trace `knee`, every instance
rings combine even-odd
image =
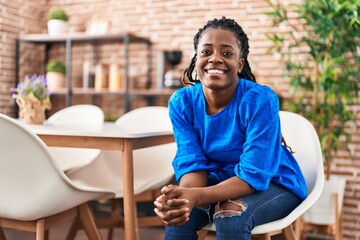
[[[215,212],[214,216],[228,216],[241,215],[242,212],[246,211],[247,207],[246,203],[239,199],[234,199],[232,200],[228,200],[223,202],[219,202],[216,206],[215,208]]]

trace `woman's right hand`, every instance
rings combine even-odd
[[[154,203],[155,207],[154,211],[157,215],[165,224],[178,226],[184,224],[189,220],[190,210],[193,207],[189,207],[189,200],[181,197],[181,191],[174,191],[180,189],[180,187],[173,185],[164,186],[161,191],[162,195],[157,198]]]
[[[154,203],[155,207],[154,211],[159,217],[162,221],[168,225],[174,225],[178,226],[184,224],[189,220],[189,216],[192,209],[195,205],[199,204],[198,200],[199,196],[199,189],[193,187],[205,187],[207,183],[207,171],[198,171],[194,172],[188,173],[182,176],[180,182],[180,186],[169,184],[171,185],[164,186],[161,190],[162,195],[156,199]]]

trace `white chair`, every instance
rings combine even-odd
[[[287,145],[291,147],[304,175],[307,185],[308,196],[303,202],[288,215],[281,219],[257,226],[252,231],[253,238],[255,237],[266,240],[270,240],[272,236],[281,234],[288,240],[299,240],[301,231],[300,226],[300,216],[308,210],[318,199],[322,191],[324,183],[323,158],[318,136],[312,124],[305,118],[295,113],[283,111],[280,111],[280,116],[282,133],[286,141]],[[199,239],[203,239],[206,235],[207,231],[216,231],[214,224],[208,224],[199,233]]]
[[[78,128],[99,128],[103,126],[104,120],[104,114],[102,110],[98,107],[94,105],[81,104],[79,105],[74,105],[63,109],[55,113],[48,118],[47,122],[54,125],[64,127],[72,126]],[[56,161],[62,170],[67,172],[75,170],[89,164],[99,156],[101,150],[97,149],[68,148],[61,147],[50,147],[50,151],[51,151]]]
[[[1,228],[8,228],[32,232],[36,232],[36,240],[43,240],[48,234],[50,228],[63,223],[72,219],[79,219],[83,224],[89,239],[101,239],[95,224],[91,211],[87,204],[88,201],[106,197],[106,199],[115,195],[108,190],[92,187],[80,187],[69,179],[58,166],[55,162],[48,148],[42,140],[28,129],[25,124],[4,115],[0,113],[0,190],[1,194],[0,203],[0,239],[5,239],[5,235]]]
[[[151,191],[158,190],[172,179],[174,172],[171,164],[176,152],[176,143],[170,143],[153,147],[149,147],[135,150],[133,154],[134,164],[134,190],[137,200],[141,199],[140,195],[144,196],[146,191],[153,201],[158,195]],[[121,153],[116,151],[102,151],[99,157],[90,164],[67,175],[74,181],[84,185],[107,188],[112,189],[116,194],[115,198],[120,200],[123,196],[122,184],[123,182],[122,170]],[[119,126],[128,128],[129,129],[151,131],[159,131],[167,130],[172,131],[172,125],[168,113],[167,107],[152,106],[135,109],[125,114],[119,118],[116,122]],[[112,220],[109,222],[99,222],[98,227],[109,227],[110,229],[108,240],[112,238],[112,227],[122,226],[122,219],[115,211],[116,204],[113,204]],[[139,226],[158,226],[163,224],[156,215],[148,217],[138,217]],[[73,231],[74,237],[78,227],[74,225]]]
[[[329,235],[333,235],[335,240],[341,240],[342,238],[343,203],[346,184],[346,180],[344,177],[336,176],[331,176],[331,178],[325,181],[324,188],[319,198],[313,206],[306,212],[302,215],[301,220],[301,224],[302,234],[312,231],[321,232]]]

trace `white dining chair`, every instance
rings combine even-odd
[[[80,186],[71,181],[64,173],[55,162],[51,153],[43,141],[36,135],[27,128],[26,124],[0,113],[0,191],[1,195],[0,200],[0,240],[7,238],[1,228],[8,228],[26,231],[35,232],[36,236],[36,240],[42,240],[48,237],[49,229],[72,219],[76,219],[82,223],[89,239],[100,239],[99,231],[96,227],[91,210],[88,205],[88,201],[103,198],[110,198],[114,196],[114,192],[101,188]]]
[[[137,199],[153,201],[158,195],[159,189],[170,181],[174,174],[171,163],[176,153],[176,143],[170,143],[151,147],[134,150],[133,154],[134,168],[134,192]],[[73,172],[68,175],[72,180],[86,186],[93,186],[113,189],[116,194],[114,199],[114,203],[123,197],[123,180],[122,171],[121,152],[115,151],[102,151],[98,158],[90,164]],[[120,117],[116,122],[120,127],[136,131],[172,131],[172,125],[169,116],[167,107],[153,106],[149,106],[136,109],[129,112]],[[112,233],[113,227],[121,227],[123,223],[122,218],[116,210],[117,204],[113,204],[112,213],[112,218],[107,221],[98,221],[99,228],[105,227],[109,229],[108,239],[112,239]],[[163,224],[157,216],[146,216],[137,218],[139,226],[143,227],[148,226],[163,226]],[[73,238],[79,226],[73,226]],[[142,198],[142,196],[150,196],[150,198]]]
[[[104,121],[104,114],[101,108],[97,106],[88,104],[78,104],[80,105],[75,105],[64,108],[50,116],[47,121],[50,124],[57,126],[66,128],[69,127],[78,129],[79,128],[87,129],[102,128]],[[99,156],[101,150],[97,149],[70,148],[60,147],[50,147],[50,151],[51,151],[56,161],[63,171],[70,172],[89,164]]]
[[[265,240],[270,240],[272,236],[280,234],[288,240],[300,240],[301,228],[300,216],[308,210],[318,199],[322,191],[324,183],[323,158],[320,144],[318,136],[312,124],[306,119],[300,115],[295,113],[284,111],[280,111],[281,130],[284,138],[287,144],[295,152],[294,155],[298,162],[306,180],[308,195],[305,200],[288,215],[281,219],[257,226],[252,231],[252,236],[258,238]],[[199,239],[204,239],[208,231],[216,231],[215,224],[207,224],[199,233]]]

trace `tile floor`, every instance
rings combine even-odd
[[[140,228],[139,235],[141,240],[163,240],[163,227],[150,227],[148,228]],[[35,240],[35,234],[27,232],[23,232],[14,230],[4,229],[5,234],[8,240]],[[50,230],[49,240],[64,240],[69,228],[70,224],[64,224]],[[120,240],[124,239],[124,233],[122,229],[118,228],[119,229],[115,229],[114,234],[113,240]],[[86,240],[88,239],[84,231],[80,230],[77,234],[75,240]],[[101,229],[100,232],[103,240],[107,239],[107,229]],[[216,240],[215,234],[211,233],[206,237],[206,240]]]
[[[146,228],[139,228],[139,234],[140,240],[162,240],[164,236],[164,227],[148,227]],[[35,234],[30,232],[19,231],[15,230],[5,229],[4,230],[7,240],[35,240]],[[64,240],[68,232],[71,223],[69,222],[51,229],[49,233],[49,240]],[[108,206],[97,203],[96,202],[93,206],[95,215],[99,217],[106,215],[108,210]],[[152,203],[143,203],[138,206],[139,214],[148,215],[153,213],[153,208]],[[113,235],[113,240],[120,240],[124,239],[124,232],[122,228],[115,228]],[[77,234],[75,240],[86,240],[88,239],[84,231],[80,230]],[[100,229],[100,233],[103,240],[107,239],[108,235],[108,231],[105,229]],[[214,233],[209,233],[205,240],[216,240],[216,237]]]

